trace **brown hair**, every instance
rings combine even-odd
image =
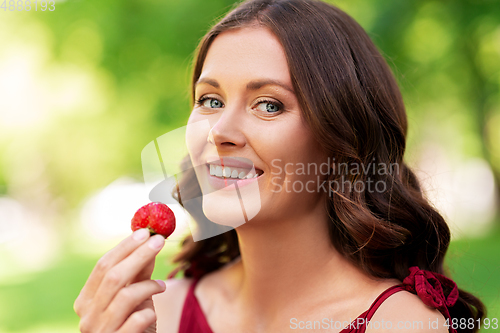
[[[386,191],[357,191],[335,188],[328,200],[327,209],[330,217],[329,232],[332,243],[336,249],[353,263],[375,277],[404,279],[409,273],[409,267],[414,266],[444,275],[443,261],[450,241],[450,231],[442,216],[423,197],[417,178],[403,161],[407,131],[407,120],[404,103],[396,81],[388,65],[362,27],[353,19],[338,8],[320,1],[310,0],[250,0],[240,4],[230,12],[205,35],[197,49],[192,80],[192,93],[194,103],[194,83],[198,80],[210,45],[219,34],[227,30],[257,25],[270,29],[280,41],[285,52],[294,89],[305,119],[322,148],[339,165],[370,165],[371,173],[356,172],[332,173],[328,176],[330,181],[346,181],[351,184],[373,182],[382,182],[388,186]],[[238,239],[235,230],[195,243],[189,236],[183,243],[182,250],[173,260],[189,265],[184,272],[185,276],[199,277],[222,266],[239,255]],[[450,310],[452,318],[483,318],[486,310],[481,300],[461,289],[459,300]],[[192,171],[186,174],[179,185],[191,192],[202,194]],[[190,214],[195,218],[202,213],[201,206]],[[388,165],[397,167],[389,172],[384,172],[383,168]],[[477,332],[477,322],[473,321],[476,328],[463,331]],[[184,163],[191,163],[187,157]]]

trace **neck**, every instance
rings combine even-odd
[[[329,237],[327,226],[327,216],[324,206],[318,205],[318,209],[303,216],[298,216],[280,221],[248,223],[237,229],[241,256],[241,260],[235,264],[235,284],[238,291],[237,296],[244,312],[262,322],[271,321],[278,313],[282,313],[285,308],[293,312],[301,305],[309,308],[323,301],[335,299],[342,300],[352,295],[352,287],[366,286],[362,281],[368,282],[369,278],[335,250]]]

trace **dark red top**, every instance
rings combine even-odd
[[[458,291],[454,282],[441,275],[427,271],[419,270],[416,266],[409,269],[411,274],[403,280],[403,284],[393,286],[387,289],[377,297],[368,310],[364,312],[339,333],[364,333],[366,329],[366,325],[371,319],[378,308],[388,297],[400,291],[406,290],[417,294],[425,304],[439,310],[446,318],[451,320],[447,307],[453,306],[458,297]],[[194,291],[196,285],[199,279],[195,279],[191,285],[187,294],[183,308],[180,322],[179,333],[213,333],[199,304],[195,296]],[[441,284],[448,286],[453,288],[448,297],[444,296]],[[457,333],[450,325],[450,333]]]

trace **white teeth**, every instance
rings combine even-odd
[[[218,166],[216,167],[215,176],[220,177],[224,176],[223,175],[223,171],[221,166]]]
[[[210,171],[210,175],[213,176],[222,178],[245,179],[249,179],[258,177],[260,175],[257,173],[255,174],[252,172],[247,171],[243,169],[232,167],[223,167],[219,165],[214,165],[210,164],[209,167]]]

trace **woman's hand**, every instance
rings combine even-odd
[[[80,329],[82,333],[132,332],[137,333],[146,331],[149,332],[156,332],[156,316],[152,300],[152,295],[163,292],[165,288],[165,282],[151,280],[155,258],[163,246],[165,239],[159,235],[150,236],[148,229],[139,229],[102,257],[97,263],[81,291],[74,304],[74,310],[80,318]]]

